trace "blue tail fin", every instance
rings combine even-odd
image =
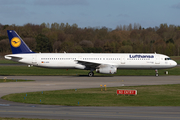
[[[7,30],[8,35],[11,48],[13,54],[28,53],[35,53],[29,49],[29,48],[25,43],[20,37],[14,30]]]

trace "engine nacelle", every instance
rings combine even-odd
[[[78,64],[74,67],[77,69],[81,69],[84,70],[86,67],[83,65]]]
[[[98,73],[109,74],[115,74],[117,72],[117,68],[113,66],[107,66],[105,67],[101,67],[98,69],[96,69],[97,74]]]

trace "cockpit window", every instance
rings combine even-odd
[[[171,60],[171,58],[165,58],[165,60]]]

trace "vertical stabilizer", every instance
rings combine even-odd
[[[30,50],[28,46],[26,44],[14,30],[7,30],[8,35],[11,48],[13,54],[29,53],[34,53],[34,52]]]

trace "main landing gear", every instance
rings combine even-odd
[[[159,76],[158,71],[159,70],[155,69],[156,74],[155,75],[157,78]]]
[[[93,77],[94,75],[94,71],[93,73],[94,69],[91,68],[89,73],[88,74],[89,77]]]
[[[94,72],[89,72],[88,75],[90,77],[94,76]]]

